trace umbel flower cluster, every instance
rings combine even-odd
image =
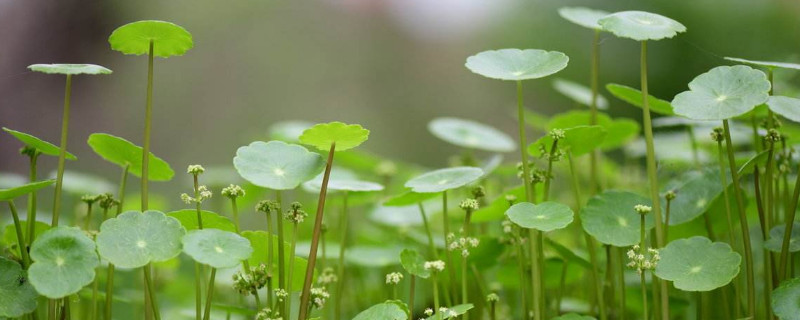
[[[424,269],[439,273],[445,269],[445,262],[441,260],[437,260],[433,261],[428,261],[424,263]]]
[[[660,259],[659,250],[652,248],[647,248],[647,250],[643,250],[639,245],[634,245],[627,253],[629,260],[627,266],[631,268],[636,269],[637,273],[641,274],[644,270],[651,270],[655,269]]]
[[[472,237],[461,237],[456,239],[454,234],[450,233],[447,237],[449,243],[448,250],[453,251],[460,251],[463,258],[464,257],[468,257],[470,253],[469,249],[477,247],[479,244],[479,239]]]
[[[233,286],[236,291],[245,296],[252,294],[256,294],[257,290],[263,288],[267,283],[270,276],[265,265],[261,263],[259,266],[250,268],[249,272],[238,271],[233,276]]]
[[[285,212],[284,218],[289,221],[296,224],[302,223],[308,215],[305,211],[300,208],[302,208],[302,204],[298,202],[292,202],[290,209]]]
[[[277,310],[272,310],[272,309],[268,307],[261,310],[256,314],[255,320],[283,320],[283,318]]]

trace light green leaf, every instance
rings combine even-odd
[[[406,192],[392,197],[386,200],[383,204],[385,206],[389,206],[393,207],[398,206],[405,206],[414,205],[436,197],[438,195],[435,193],[419,193],[411,191]]]
[[[346,175],[334,175],[333,170],[332,169],[327,186],[328,190],[337,191],[364,192],[369,192],[380,191],[384,189],[384,186],[378,183],[360,180],[353,174],[352,176]],[[319,192],[321,188],[324,176],[324,173],[320,173],[315,178],[308,181],[303,184],[303,189],[313,192]],[[343,170],[338,172],[349,172]]]
[[[428,129],[433,135],[449,143],[465,148],[496,152],[508,152],[516,150],[516,143],[506,134],[490,126],[473,121],[456,118],[445,117],[443,118],[437,118],[428,123]]]
[[[736,66],[722,66],[714,68],[709,71],[694,78],[688,85],[690,90],[677,94],[672,102],[675,113],[696,120],[725,120],[749,112],[759,105],[767,102],[770,84],[763,72],[751,68],[747,66],[738,65]]]
[[[350,125],[340,122],[331,122],[318,124],[304,131],[299,138],[301,143],[313,146],[322,151],[328,151],[335,142],[335,151],[344,151],[358,146],[368,139],[370,131],[357,124]]]
[[[778,114],[792,121],[796,122],[800,122],[800,99],[782,96],[771,96],[767,102],[769,109]]]
[[[586,106],[591,106],[592,102],[592,93],[590,88],[575,82],[563,79],[555,79],[553,82],[553,86],[555,90],[579,104]],[[608,100],[597,92],[596,103],[597,109],[604,110],[608,108]]]
[[[563,18],[571,22],[590,29],[600,30],[603,28],[598,24],[598,20],[610,14],[609,12],[582,7],[563,7],[558,10],[559,15]]]
[[[432,320],[447,319],[456,318],[464,314],[473,308],[473,304],[461,304],[451,307],[447,308],[448,312],[441,315],[441,319],[438,310],[431,316],[425,320]]]
[[[264,231],[244,231],[240,234],[251,242],[250,244],[254,251],[247,260],[251,266],[257,266],[261,264],[268,265],[268,261],[267,257],[268,251],[268,234]],[[296,256],[294,265],[289,264],[291,246],[289,242],[284,242],[284,260],[287,268],[293,268],[295,271],[292,278],[292,287],[299,291],[303,287],[304,275],[308,263],[306,258]],[[273,242],[273,263],[271,267],[273,274],[277,274],[278,266],[278,256],[279,258],[278,247],[280,244],[276,235],[271,235]]]
[[[28,280],[26,271],[16,262],[0,256],[0,317],[16,318],[34,311],[37,307],[37,299],[38,295]]]
[[[82,288],[92,282],[95,276],[95,269],[99,264],[94,242],[80,229],[73,227],[58,226],[49,230],[37,238],[31,246],[30,255],[34,263],[30,265],[28,272],[30,281],[38,293],[49,298],[56,299],[68,296],[77,292]]]
[[[519,186],[508,190],[499,195],[491,201],[489,205],[481,207],[478,211],[473,212],[472,221],[476,223],[480,222],[495,221],[499,221],[504,219],[506,210],[510,208],[511,204],[508,198],[509,197],[517,201],[525,201],[524,186]]]
[[[404,249],[400,254],[400,260],[401,264],[406,271],[410,274],[420,278],[427,279],[430,275],[430,270],[424,268],[424,264],[426,261],[423,256],[419,254],[416,250],[410,249]]]
[[[182,237],[182,241],[184,246],[183,250],[197,262],[208,265],[214,268],[227,268],[236,266],[242,261],[248,259],[254,251],[250,244],[249,240],[235,233],[216,229],[203,229],[201,230],[192,230]]]
[[[546,232],[564,228],[572,222],[574,213],[568,206],[555,202],[548,201],[537,204],[526,202],[520,202],[510,207],[505,213],[512,222],[523,228],[534,229]]]
[[[275,190],[288,190],[296,188],[300,183],[310,180],[324,169],[325,162],[319,154],[311,152],[302,146],[276,141],[265,142],[257,141],[239,148],[233,160],[235,168],[243,178],[256,185]]]
[[[481,52],[467,58],[465,66],[473,72],[488,78],[503,80],[511,80],[516,81],[540,78],[553,74],[563,69],[567,66],[569,59],[565,54],[555,51],[548,51],[536,49],[501,49]]]
[[[27,67],[31,70],[48,74],[77,75],[82,74],[97,75],[112,74],[111,70],[101,66],[92,64],[34,64]]]
[[[291,143],[299,143],[299,137],[306,129],[310,128],[315,124],[307,121],[288,120],[275,123],[269,128],[269,135],[271,139],[283,141]]]
[[[686,27],[680,23],[674,20],[661,15],[642,11],[624,11],[611,14],[597,21],[604,30],[610,32],[619,37],[632,39],[637,41],[658,40],[666,38],[671,38],[678,34],[686,31]]]
[[[580,315],[576,313],[569,313],[550,319],[553,320],[596,320],[596,318],[589,316]]]
[[[707,211],[714,200],[721,195],[723,191],[723,187],[720,182],[720,174],[718,169],[707,169],[700,172],[696,171],[689,171],[669,183],[662,191],[667,191],[672,190],[676,191],[676,198],[671,201],[670,216],[669,225],[677,225],[689,222],[700,216]],[[728,179],[729,184],[732,182]]]
[[[405,183],[405,187],[411,188],[413,192],[424,193],[436,193],[464,186],[477,180],[483,176],[483,170],[475,167],[456,167],[452,168],[441,169],[428,172],[413,178],[409,180]]]
[[[639,108],[643,108],[643,95],[640,90],[630,87],[613,83],[606,84],[606,89],[617,98]],[[673,115],[675,114],[671,105],[670,102],[663,100],[648,94],[648,103],[650,111],[656,113],[664,115]]]
[[[95,152],[104,159],[121,167],[128,166],[129,173],[141,178],[142,168],[143,148],[136,145],[125,139],[108,134],[102,133],[94,133],[89,136],[87,143]],[[149,179],[153,181],[170,181],[174,175],[174,172],[168,163],[151,153],[149,155]]]
[[[639,126],[637,122],[629,119],[613,119],[606,114],[598,112],[597,117],[597,124],[606,130],[606,135],[599,147],[603,150],[611,150],[625,145],[635,139],[639,132]],[[560,129],[567,129],[579,126],[586,126],[590,125],[591,114],[590,111],[581,110],[583,111],[572,111],[555,115],[548,123],[547,130]]]
[[[732,57],[724,57],[725,60],[756,66],[770,68],[770,69],[777,68],[796,70],[800,70],[800,64],[793,63],[779,62],[764,61],[752,60],[745,59]]]
[[[580,213],[582,225],[585,231],[602,243],[620,247],[631,246],[640,243],[640,235],[641,217],[633,208],[637,205],[652,205],[650,200],[637,194],[626,191],[609,190],[595,196],[590,199]],[[650,213],[645,219],[645,229],[649,230],[655,224]]]
[[[741,261],[741,256],[732,250],[728,243],[718,242],[713,243],[708,238],[697,236],[686,239],[681,239],[670,242],[666,247],[660,250],[661,259],[655,269],[655,275],[664,280],[672,281],[676,288],[686,291],[710,291],[728,284],[739,272]]]
[[[2,235],[2,240],[0,243],[12,249],[11,253],[18,257],[19,253],[18,246],[18,241],[16,229],[13,223],[6,226],[4,231]],[[34,232],[35,238],[50,229],[50,225],[44,222],[36,221],[34,229],[35,228]],[[23,239],[27,238],[28,229],[27,225],[27,221],[20,221],[20,225],[24,235]]]
[[[149,54],[151,41],[153,45],[153,55],[165,58],[172,56],[181,56],[193,47],[192,35],[183,28],[170,22],[151,20],[144,20],[126,24],[115,29],[110,36],[108,40],[112,50],[118,51],[124,54],[131,54],[136,55]]]
[[[52,156],[59,156],[60,152],[60,148],[46,141],[40,139],[32,135],[3,127],[3,130],[7,132],[26,145],[30,147],[34,148],[40,152],[40,153]],[[72,154],[66,151],[65,158],[69,160],[77,160],[77,158]]]
[[[390,300],[374,305],[356,315],[352,320],[405,320],[409,319],[409,311],[407,306],[402,301],[396,300]]]
[[[769,239],[764,242],[764,247],[770,251],[775,252],[781,252],[782,248],[783,238],[785,234],[786,225],[782,223],[772,228],[769,233]],[[789,241],[788,250],[790,252],[796,252],[800,251],[800,222],[795,221],[793,224]]]
[[[564,129],[564,138],[559,140],[557,148],[561,150],[568,150],[573,157],[580,156],[589,153],[602,144],[607,134],[606,130],[600,126],[596,125],[594,126],[580,126]],[[528,146],[527,151],[530,155],[539,156],[544,149],[547,154],[552,147],[554,139],[550,134],[546,134]]]
[[[227,218],[211,211],[201,210],[201,217],[204,229],[217,229],[231,232],[235,232],[235,225]],[[173,211],[166,214],[168,216],[177,219],[186,230],[195,230],[199,229],[196,209],[184,209],[182,210]]]
[[[149,210],[144,212],[132,211],[125,212],[102,223],[99,233],[96,238],[97,245],[100,256],[119,267],[130,268],[136,268],[141,267],[151,262],[159,262],[172,259],[181,253],[181,239],[186,232],[177,219],[167,216],[161,212],[153,210]]]
[[[0,201],[11,201],[18,197],[22,196],[46,187],[49,186],[55,182],[55,180],[43,180],[45,181],[40,181],[26,184],[19,186],[7,189],[0,189]]]
[[[783,281],[778,288],[774,289],[771,295],[772,310],[774,311],[774,314],[782,320],[799,320],[800,318],[800,297],[800,277]]]

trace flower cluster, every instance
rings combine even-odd
[[[473,188],[470,191],[474,199],[479,200],[486,196],[485,190],[483,186],[477,186]]]
[[[670,190],[666,192],[665,197],[665,198],[667,201],[671,201],[675,199],[677,195],[677,192],[674,190]]]
[[[278,310],[273,310],[269,308],[265,308],[261,310],[256,314],[255,320],[283,320],[283,318],[280,314]]]
[[[331,296],[324,287],[312,287],[310,290],[310,296],[314,307],[318,309],[322,308],[327,300]]]
[[[424,263],[424,267],[426,270],[430,270],[436,272],[440,272],[444,270],[445,266],[445,262],[441,260],[437,260],[433,261],[427,261]]]
[[[277,202],[272,200],[263,200],[259,202],[258,202],[255,208],[257,212],[269,213],[267,214],[274,212],[278,210],[279,206]]]
[[[119,200],[114,199],[113,195],[109,193],[105,193],[97,196],[97,199],[99,207],[105,210],[109,209],[116,206],[120,205],[120,204]]]
[[[646,270],[650,270],[655,269],[660,258],[658,250],[653,248],[649,248],[646,250],[642,250],[639,245],[635,245],[626,253],[630,261],[627,265],[628,267],[636,269],[639,274]]]
[[[547,134],[554,140],[560,140],[565,138],[565,134],[564,130],[560,129],[553,129]]]
[[[489,303],[495,303],[499,301],[499,296],[495,293],[491,293],[486,296],[486,302]]]
[[[712,140],[716,142],[720,142],[725,141],[725,137],[723,128],[719,127],[717,127],[713,129],[713,130],[710,134]]]
[[[279,288],[274,290],[276,298],[277,298],[278,302],[283,302],[289,295],[287,291]]]
[[[459,205],[459,207],[463,210],[467,212],[473,212],[479,209],[479,204],[477,200],[475,199],[464,199]]]
[[[181,199],[184,203],[188,204],[197,203],[202,203],[203,201],[212,197],[212,192],[204,185],[200,185],[197,190],[197,197],[193,197],[185,193],[181,194]]]
[[[479,241],[477,238],[469,237],[461,237],[456,240],[454,234],[450,233],[447,237],[448,243],[449,243],[448,250],[453,251],[460,250],[462,257],[468,257],[470,253],[468,249],[477,247],[479,245]]]
[[[195,176],[200,174],[204,173],[205,169],[200,165],[189,165],[187,168],[187,173]]]
[[[226,197],[233,199],[237,199],[236,198],[245,196],[245,190],[241,187],[237,185],[231,184],[229,186],[222,189],[221,194]]]
[[[642,215],[650,213],[652,209],[650,206],[638,204],[634,206],[634,210],[638,213]]]
[[[317,278],[317,283],[322,285],[324,286],[338,281],[338,277],[335,273],[333,269],[334,268],[326,267],[322,272]]]
[[[243,295],[255,294],[257,290],[263,288],[266,284],[271,276],[267,271],[265,264],[261,264],[257,267],[251,267],[248,273],[240,271],[233,275],[233,286],[236,291]]]
[[[442,319],[458,317],[458,313],[454,310],[450,309],[446,307],[440,307],[438,311],[439,315],[440,314]]]
[[[780,134],[777,130],[773,129],[769,129],[764,137],[765,142],[770,143],[774,143],[779,142],[783,139],[782,138]]]
[[[303,222],[308,215],[305,211],[300,208],[302,208],[302,204],[298,202],[293,202],[289,210],[287,210],[283,217],[293,223],[298,224]]]
[[[391,272],[393,273],[386,274],[385,279],[386,284],[395,285],[399,283],[403,278],[404,277],[402,273],[396,272]]]

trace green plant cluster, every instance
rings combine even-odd
[[[148,61],[142,146],[108,133],[92,133],[86,142],[96,154],[122,171],[116,186],[66,171],[66,161],[78,158],[67,151],[72,76],[111,74],[106,67],[86,64],[35,64],[29,70],[66,76],[61,141],[58,146],[22,132],[3,128],[23,145],[21,155],[30,159],[29,181],[0,190],[14,222],[3,228],[0,261],[0,319],[127,319],[133,316],[148,319],[356,319],[360,320],[459,319],[800,319],[800,282],[797,278],[800,240],[795,214],[800,196],[800,175],[794,147],[800,132],[800,99],[775,94],[774,73],[800,71],[800,65],[730,58],[689,82],[687,89],[669,101],[649,95],[647,62],[649,42],[673,38],[688,30],[681,23],[662,15],[638,11],[608,12],[578,7],[559,9],[560,16],[593,32],[587,84],[556,78],[553,88],[575,101],[579,108],[547,117],[526,107],[524,82],[554,75],[568,66],[569,57],[559,51],[508,49],[484,51],[466,58],[466,70],[490,79],[512,81],[516,88],[518,141],[492,126],[457,117],[435,118],[427,126],[432,135],[463,150],[447,167],[433,170],[354,149],[367,141],[370,131],[357,124],[284,122],[273,125],[270,141],[255,141],[238,148],[229,167],[186,166],[186,189],[160,195],[149,192],[149,182],[174,179],[171,165],[151,152],[152,117],[154,102],[154,59],[185,55],[193,46],[192,35],[180,26],[165,21],[138,21],[119,27],[108,37],[111,49],[130,55],[145,55]],[[611,83],[604,88],[619,101],[603,98],[598,80],[600,37],[617,37],[637,41],[641,49],[639,88]],[[605,112],[620,101],[641,109],[642,122],[613,117]],[[41,180],[36,166],[41,155],[59,158],[53,180]],[[50,223],[37,220],[38,195],[48,195],[53,187]],[[181,199],[186,207],[170,212],[163,198]],[[142,180],[137,194],[128,189],[130,175]],[[16,210],[21,197],[27,199],[26,216]],[[502,160],[511,152],[518,152],[511,162]],[[529,129],[539,136],[529,144]]]

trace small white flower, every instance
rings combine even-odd
[[[429,316],[433,315],[433,310],[430,308],[426,308],[424,312],[425,315]]]
[[[189,165],[187,168],[187,172],[188,174],[197,175],[204,173],[205,169],[200,165],[199,164],[197,165]]]
[[[386,274],[385,278],[386,284],[395,285],[399,283],[403,278],[403,274],[402,274],[398,272],[391,272],[393,273]]]
[[[445,265],[444,261],[440,260],[435,260],[437,261],[429,261],[425,262],[424,267],[425,269],[434,271],[439,272],[443,271],[445,267]]]

